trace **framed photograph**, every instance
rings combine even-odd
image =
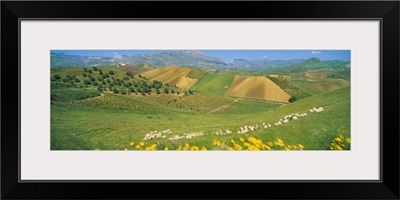
[[[180,198],[179,194],[170,190],[188,190],[200,186],[202,192],[197,192],[190,198],[234,198],[301,199],[305,198],[356,199],[364,198],[385,199],[399,199],[399,93],[399,1],[372,2],[342,2],[276,2],[270,1],[248,2],[140,2],[133,1],[111,2],[22,2],[2,1],[2,78],[3,126],[1,136],[1,199],[164,198]],[[161,191],[153,194],[134,193],[128,188],[145,189],[151,183]],[[269,194],[238,192],[252,190],[255,185],[270,189]],[[221,186],[233,187],[234,193],[218,192]],[[152,11],[154,7],[165,8],[161,11]]]

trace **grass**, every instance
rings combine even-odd
[[[73,89],[54,90],[51,91],[51,100],[53,101],[68,102],[85,99],[95,97],[100,96],[100,94],[97,90],[93,89],[85,89],[71,88]]]
[[[199,146],[204,146],[208,149],[214,149],[213,139],[217,138],[224,143],[228,143],[232,139],[237,140],[241,137],[253,136],[265,141],[273,141],[279,138],[289,144],[303,144],[306,150],[327,149],[331,140],[339,134],[338,129],[344,130],[346,137],[350,136],[350,107],[349,88],[345,88],[303,99],[291,104],[285,104],[261,113],[245,114],[224,114],[206,115],[201,113],[185,112],[178,113],[174,110],[163,110],[159,107],[151,107],[155,110],[123,109],[116,107],[103,107],[89,106],[80,104],[62,103],[52,104],[51,109],[51,149],[66,149],[70,150],[99,148],[105,150],[121,150],[128,147],[131,141],[138,143],[143,140],[145,134],[156,130],[160,131],[171,128],[172,133],[165,134],[167,138],[159,138],[148,141],[144,141],[146,145],[157,144],[160,148],[167,146],[172,150],[186,143]],[[260,121],[272,124],[287,114],[301,112],[307,112],[308,108],[324,105],[325,111],[321,113],[308,113],[310,116],[282,125],[264,130],[260,129],[249,134],[240,135],[235,133],[241,126],[257,124],[261,125]],[[203,132],[204,136],[188,139],[184,139],[172,142],[167,139],[173,135],[188,133]],[[233,131],[232,135],[216,136],[214,132],[227,129]]]
[[[292,81],[292,83],[301,89],[311,94],[317,94],[331,91],[345,87],[346,87],[350,86],[350,82],[346,80],[342,79],[327,78],[321,81]]]
[[[208,74],[199,79],[190,89],[194,91],[203,91],[215,93],[220,94],[225,94],[228,90],[229,86],[230,86],[234,79],[235,75],[231,74],[221,73],[217,74]]]
[[[285,89],[292,89],[291,84],[314,95],[289,104],[285,104],[246,98],[231,97],[224,95],[233,81],[235,75],[222,73],[217,74],[201,73],[197,71],[187,75],[199,79],[192,87],[194,94],[183,95],[183,91],[179,94],[155,94],[154,89],[150,95],[134,94],[112,94],[109,90],[100,94],[93,85],[83,86],[82,68],[69,68],[67,69],[52,69],[51,74],[59,74],[63,80],[69,74],[81,79],[79,83],[70,83],[59,81],[51,81],[52,102],[51,107],[51,150],[93,150],[97,148],[104,150],[112,150],[135,149],[140,142],[145,142],[141,150],[156,143],[156,149],[163,149],[167,147],[171,150],[182,148],[187,144],[208,149],[220,150],[225,145],[232,145],[231,140],[238,141],[242,138],[246,140],[252,137],[258,138],[264,143],[277,141],[278,138],[290,145],[303,145],[305,150],[324,150],[329,149],[331,141],[341,134],[345,137],[350,137],[350,92],[349,81],[336,78],[326,78],[321,82],[293,81],[289,83]],[[278,126],[273,125],[286,115],[293,113],[305,113],[309,116]],[[169,129],[173,132],[162,133],[165,138],[155,138],[151,140],[143,140],[146,134],[152,131],[161,131]],[[117,72],[113,77],[123,79],[126,75],[125,69],[109,66],[101,68],[105,74],[109,69]],[[173,141],[167,139],[176,135],[184,136],[191,133],[202,133],[203,136]],[[238,129],[247,126],[260,126],[256,131],[243,134],[237,134]],[[308,108],[324,106],[324,113],[309,113]],[[143,81],[152,83],[137,76],[125,81],[134,83]],[[233,133],[226,135],[216,135],[215,132],[228,130]],[[262,126],[262,121],[273,126],[265,130]],[[94,71],[92,76],[97,78],[100,72]],[[296,77],[305,76],[305,73],[297,73]],[[222,145],[214,145],[216,138]],[[136,143],[131,147],[130,142]],[[343,71],[342,77],[347,74]],[[124,87],[116,85],[113,87]]]

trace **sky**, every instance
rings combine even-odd
[[[324,60],[350,60],[350,50],[198,50],[207,55],[222,58],[225,62],[229,62],[235,59],[257,60],[264,59],[279,60],[302,59],[307,59],[315,57]],[[144,54],[156,52],[169,51],[175,51],[173,50],[52,50],[51,53],[62,53],[71,55],[90,56],[106,56],[127,55],[129,56],[139,54]]]

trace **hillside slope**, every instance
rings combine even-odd
[[[196,83],[197,79],[189,78],[187,78],[188,74],[194,69],[187,68],[183,68],[171,66],[167,66],[165,67],[159,68],[144,72],[141,75],[151,80],[155,80],[160,81],[164,83],[167,83],[172,86],[175,85],[180,88],[187,89],[188,89],[193,85]]]
[[[265,77],[259,76],[236,76],[232,83],[227,92],[226,95],[242,97],[259,99],[272,101],[283,102],[288,102],[290,96],[286,93],[278,86],[273,82]]]

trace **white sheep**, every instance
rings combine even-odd
[[[323,107],[320,107],[314,111],[318,113],[320,112],[323,112],[324,111]]]

